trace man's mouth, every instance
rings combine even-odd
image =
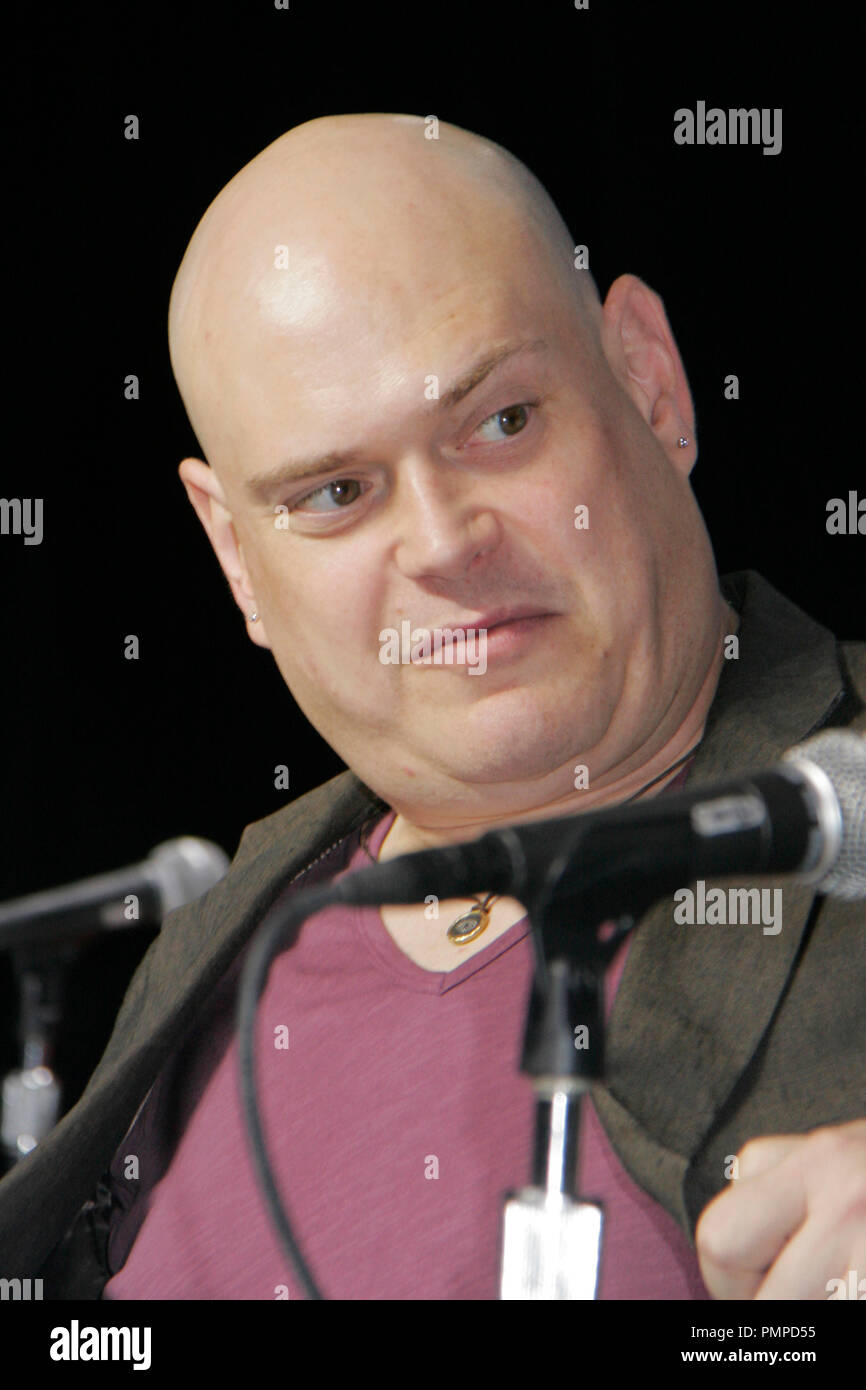
[[[509,608],[494,610],[478,616],[442,625],[445,631],[476,633],[476,641],[483,644],[486,662],[516,657],[528,651],[535,638],[546,633],[547,628],[560,615],[534,605],[516,605]]]
[[[500,608],[475,616],[453,620],[438,625],[440,629],[486,630],[489,634],[492,630],[526,620],[555,616],[552,612],[536,605],[523,604]]]

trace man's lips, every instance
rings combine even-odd
[[[506,624],[529,618],[553,616],[551,610],[531,605],[518,605],[511,607],[498,609],[476,616],[448,620],[437,625],[439,630],[449,629],[458,630],[490,631]]]
[[[452,619],[438,627],[439,632],[464,633],[467,641],[474,640],[481,644],[486,661],[500,661],[516,657],[525,652],[535,636],[545,628],[547,621],[552,621],[558,614],[538,606],[523,604],[494,610],[475,616]],[[443,648],[447,650],[455,644],[450,636],[444,639]]]

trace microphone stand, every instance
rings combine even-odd
[[[501,1300],[591,1300],[597,1297],[604,1216],[602,1204],[578,1194],[578,1151],[582,1103],[591,1082],[604,1076],[604,970],[636,918],[621,915],[608,938],[601,941],[585,911],[580,915],[574,900],[553,900],[541,895],[529,910],[536,965],[527,1011],[520,1071],[530,1077],[536,1096],[535,1129],[531,1185],[506,1194],[503,1211],[500,1295]]]
[[[21,1068],[8,1072],[3,1078],[0,1102],[0,1143],[4,1172],[10,1168],[46,1137],[59,1119],[62,1089],[60,1080],[53,1069],[56,1037],[62,1014],[67,966],[78,955],[79,943],[67,944],[52,948],[25,947],[12,952],[19,997],[19,1038],[21,1049]]]

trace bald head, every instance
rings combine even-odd
[[[543,186],[515,157],[489,140],[442,122],[428,139],[429,123],[418,116],[363,114],[318,118],[286,132],[243,168],[220,193],[197,226],[176,277],[168,313],[171,363],[192,424],[212,467],[222,473],[241,446],[238,415],[256,409],[261,360],[278,346],[306,364],[313,345],[337,342],[339,334],[362,335],[369,325],[411,325],[419,299],[444,289],[459,277],[512,276],[519,270],[549,279],[552,293],[570,300],[582,332],[597,347],[601,305],[589,271],[574,269],[572,237]]]
[[[371,114],[323,118],[292,129],[257,156],[222,191],[197,227],[178,274],[170,307],[171,362],[206,460],[184,459],[179,472],[256,644],[270,649],[287,686],[309,721],[361,779],[417,825],[472,825],[573,799],[575,763],[586,765],[603,795],[663,760],[718,651],[719,597],[711,549],[687,479],[696,453],[677,446],[694,426],[688,383],[659,297],[633,276],[618,277],[601,305],[588,271],[574,267],[572,237],[538,180],[502,148],[463,130],[409,116]],[[392,659],[382,642],[391,632],[470,629],[493,630],[483,681],[447,662],[436,667]]]

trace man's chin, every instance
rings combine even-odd
[[[492,730],[481,725],[474,729],[470,717],[442,731],[440,739],[430,740],[429,730],[424,739],[423,762],[441,777],[478,786],[532,781],[557,775],[562,785],[555,794],[566,794],[574,785],[576,748],[595,746],[591,730],[588,737],[581,738],[577,726],[570,721],[562,720],[561,711],[558,720],[528,716],[524,721],[511,721],[505,729]]]

